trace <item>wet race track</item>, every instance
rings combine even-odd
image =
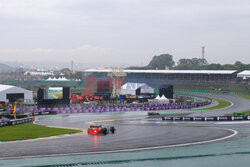
[[[90,114],[76,114],[66,115],[44,116],[38,117],[36,121],[37,124],[60,127],[77,128],[83,129],[83,133],[73,135],[48,138],[26,141],[4,143],[0,143],[0,150],[6,150],[0,152],[0,157],[4,160],[0,163],[14,162],[16,158],[23,158],[22,160],[39,157],[48,156],[52,158],[57,159],[62,156],[67,157],[72,156],[76,158],[78,156],[89,156],[96,155],[96,153],[106,153],[104,157],[109,155],[112,156],[123,154],[131,154],[126,156],[129,157],[139,151],[139,154],[147,154],[147,152],[155,153],[163,151],[168,151],[172,149],[178,149],[183,148],[185,153],[185,148],[200,147],[204,148],[208,145],[215,144],[219,145],[228,142],[232,142],[249,137],[249,133],[246,129],[250,128],[250,122],[236,122],[232,123],[228,122],[169,122],[156,118],[148,118],[147,112],[140,111],[140,112]],[[225,95],[215,95],[216,98],[222,98],[230,101],[234,104],[226,109],[202,112],[195,112],[191,115],[220,115],[226,113],[231,113],[250,109],[248,101],[237,96]],[[114,125],[117,130],[115,134],[109,134],[105,136],[94,136],[86,134],[86,129],[89,127],[90,123]],[[174,148],[177,146],[190,146],[188,147],[180,147]],[[141,159],[145,156],[140,155]],[[104,155],[104,154],[98,154],[98,156]],[[159,158],[159,155],[153,158]],[[85,159],[84,162],[88,160],[90,159]]]

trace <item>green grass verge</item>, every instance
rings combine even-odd
[[[244,93],[248,92],[250,93],[249,89],[246,88],[246,86],[227,86],[211,85],[207,86],[197,85],[174,85],[174,88],[177,89],[189,89],[204,90],[209,90],[209,89],[211,86],[215,88],[220,88],[226,90],[228,90],[234,92],[240,92]]]
[[[250,115],[250,110],[248,110],[248,111],[236,113],[230,114],[226,114],[226,116],[241,116]]]
[[[199,111],[209,110],[213,110],[225,108],[230,106],[232,103],[226,100],[216,98],[212,98],[210,99],[216,100],[219,104],[215,106],[207,108],[202,109]]]
[[[81,130],[69,129],[60,128],[48,127],[42,125],[38,125],[34,124],[31,122],[27,123],[26,123],[18,125],[2,127],[0,127],[0,141],[7,141],[24,140],[37,138],[53,136],[58,135],[69,134],[74,133],[81,132]]]
[[[249,95],[245,94],[247,95],[241,94],[239,94],[240,97],[250,100],[250,95]]]

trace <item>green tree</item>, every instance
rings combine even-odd
[[[235,66],[231,64],[226,64],[222,65],[222,70],[237,70]]]
[[[195,66],[201,66],[209,64],[208,63],[206,59],[194,58],[190,59],[180,59],[177,64],[180,65],[178,64],[183,64]]]
[[[193,69],[191,65],[187,64],[180,64],[173,69],[178,70],[192,70]]]
[[[246,65],[239,61],[236,61],[234,65],[237,70],[245,70],[246,69]]]
[[[179,59],[178,63],[176,64],[181,65],[192,65],[191,59],[187,59],[183,58],[184,59]]]
[[[167,65],[170,69],[171,68],[173,67],[175,63],[173,59],[173,56],[169,54],[162,54],[158,56],[154,56],[152,60],[150,62],[147,67],[149,69],[157,69],[164,70]]]
[[[201,70],[205,69],[205,66],[209,64],[208,63],[206,59],[194,58],[190,59],[180,59],[177,64],[179,64],[173,69],[180,70]]]
[[[250,70],[250,64],[246,64],[245,66],[245,70]]]
[[[82,79],[83,77],[83,72],[78,71],[78,72],[75,73],[75,78],[78,79]]]
[[[72,71],[68,68],[64,68],[59,71],[63,72],[68,72]]]
[[[208,65],[204,68],[207,70],[221,70],[222,66],[221,68],[221,64],[215,64],[213,63]]]

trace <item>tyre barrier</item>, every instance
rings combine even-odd
[[[162,117],[162,120],[165,121],[239,121],[250,120],[250,116],[222,116],[206,117],[179,117],[176,116],[172,117]]]
[[[26,118],[25,118],[13,120],[6,121],[0,122],[0,127],[7,126],[9,126],[21,124],[25,123],[30,122],[32,121],[32,117],[28,117]]]

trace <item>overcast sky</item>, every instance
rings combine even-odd
[[[67,62],[69,65],[71,60],[85,67],[143,65],[147,65],[153,56],[164,53],[168,53],[174,56],[175,62],[180,58],[186,58],[201,57],[201,46],[206,46],[205,58],[211,63],[234,63],[237,59],[245,63],[250,63],[250,0],[0,0],[0,61],[9,62]]]

